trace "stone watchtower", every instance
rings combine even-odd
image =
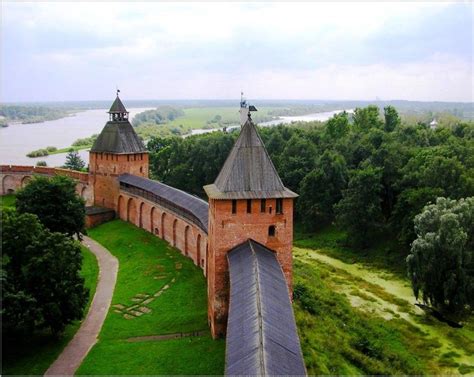
[[[117,96],[109,111],[110,118],[90,150],[89,167],[90,179],[92,183],[94,191],[94,204],[116,210],[119,190],[118,176],[125,173],[129,173],[137,176],[148,177],[148,169],[149,165],[148,154],[143,143],[137,135],[134,130],[128,119],[128,112],[121,101],[117,91]]]
[[[251,239],[274,251],[285,275],[290,292],[292,292],[292,250],[293,228],[293,201],[297,194],[285,188],[251,119],[249,112],[248,119],[242,127],[241,132],[214,184],[203,186],[209,198],[208,263],[208,317],[213,337],[225,336],[229,303],[229,271],[227,259],[227,253],[237,246]]]

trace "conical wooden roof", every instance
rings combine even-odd
[[[109,111],[109,113],[128,113],[125,107],[120,99],[118,95],[117,96],[111,107]]]
[[[103,152],[119,154],[136,153],[143,153],[147,152],[144,144],[138,136],[126,116],[120,116],[123,114],[128,113],[118,94],[109,111],[110,114],[120,114],[117,116],[111,115],[111,119],[105,126],[91,148],[91,152]]]
[[[287,189],[283,184],[250,117],[242,127],[241,132],[234,146],[213,185],[203,186],[209,198],[218,199],[270,198],[296,197],[298,195]]]

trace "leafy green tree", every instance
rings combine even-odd
[[[36,177],[29,182],[24,188],[18,191],[16,198],[16,205],[19,213],[32,213],[38,216],[39,219],[50,231],[63,233],[71,236],[75,234],[80,237],[80,233],[84,231],[85,221],[85,202],[75,191],[76,187],[75,183],[71,178],[62,176],[56,176],[52,178],[40,177]]]
[[[364,131],[368,130],[372,128],[377,128],[382,129],[383,123],[380,117],[379,109],[376,105],[370,105],[364,108],[355,108],[353,119],[355,127],[359,130]]]
[[[36,164],[36,166],[46,167],[47,165],[46,161],[38,161]]]
[[[81,267],[82,257],[79,245],[67,236],[59,233],[52,233],[43,226],[35,215],[26,213],[20,214],[13,210],[9,209],[3,211],[1,222],[3,232],[2,237],[2,263],[1,270],[2,292],[2,328],[8,334],[24,333],[48,327],[54,334],[62,331],[66,325],[81,317],[87,301],[88,293],[84,286],[84,280],[79,274]]]
[[[335,139],[342,138],[348,133],[349,129],[349,120],[348,115],[345,111],[339,114],[335,114],[332,118],[327,121],[326,127],[326,131],[330,138]]]
[[[384,108],[384,113],[385,123],[384,127],[385,131],[390,132],[394,131],[396,128],[400,126],[401,122],[401,120],[396,109],[392,106],[389,105]]]
[[[374,238],[380,231],[383,218],[381,210],[381,201],[380,197],[382,172],[380,168],[375,168],[369,165],[361,169],[357,170],[351,172],[348,188],[342,192],[342,199],[335,207],[336,215],[336,219],[340,227],[347,232],[349,242],[357,247],[366,247],[370,245]]]
[[[401,244],[407,247],[415,240],[416,236],[414,228],[414,220],[416,215],[420,213],[425,206],[431,202],[435,202],[437,197],[441,196],[443,194],[443,190],[438,188],[423,187],[419,188],[409,188],[400,193],[397,199],[392,216],[390,220],[391,227],[395,232]]]
[[[420,214],[415,217],[415,230],[418,238],[413,242],[410,254],[407,258],[408,272],[411,279],[414,294],[417,299],[420,295],[424,303],[431,305],[443,312],[451,314],[459,314],[469,307],[471,311],[474,307],[474,197],[456,200],[439,197],[435,204],[427,205]]]
[[[334,218],[334,211],[333,206],[342,198],[342,190],[346,187],[348,174],[346,164],[344,159],[340,154],[326,150],[316,163],[316,168],[306,175],[301,184],[300,193],[300,197],[298,200],[298,209],[302,219],[306,227],[311,229],[320,228],[332,222]]]
[[[70,151],[66,156],[66,161],[64,165],[63,164],[63,168],[80,171],[84,169],[86,165],[84,161],[79,155],[80,154],[76,151]]]
[[[295,133],[288,142],[281,156],[280,165],[280,170],[279,172],[286,186],[293,190],[298,191],[300,183],[303,179],[314,167],[317,153],[316,147],[310,141]]]

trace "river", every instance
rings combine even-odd
[[[37,161],[43,160],[50,166],[59,166],[64,165],[66,154],[58,154],[34,158],[27,157],[26,154],[34,150],[45,148],[48,146],[53,146],[58,148],[63,148],[71,146],[73,142],[79,138],[85,138],[100,132],[108,120],[107,109],[96,109],[78,112],[74,115],[56,120],[39,123],[23,124],[13,124],[8,127],[0,128],[0,164],[31,165],[35,165]],[[151,108],[131,108],[129,116],[131,120],[138,113]],[[88,150],[81,150],[79,152],[84,161],[88,162]]]
[[[78,112],[74,115],[61,119],[39,123],[25,124],[13,124],[8,127],[0,128],[0,164],[25,165],[35,165],[37,161],[45,161],[50,166],[62,166],[65,161],[66,154],[58,154],[34,158],[30,158],[25,155],[31,151],[51,146],[62,148],[69,147],[76,139],[89,137],[101,131],[108,119],[107,109],[96,109]],[[283,123],[288,124],[295,121],[325,121],[344,110],[335,110],[337,111],[324,112],[299,116],[285,116],[271,121],[259,123],[260,126],[268,127]],[[150,108],[131,108],[129,116],[131,120],[138,113]],[[198,129],[192,130],[192,135],[206,133],[223,129]],[[82,150],[78,152],[84,161],[88,164],[89,156],[88,150]],[[227,129],[239,128],[235,126]],[[350,112],[353,110],[345,110]]]

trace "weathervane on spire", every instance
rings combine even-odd
[[[240,114],[241,126],[242,126],[248,121],[246,120],[251,120],[251,114],[250,112],[258,110],[252,105],[249,106],[245,98],[244,99],[244,94],[242,90],[241,92],[240,111],[239,109]]]
[[[118,90],[118,85],[116,88],[116,95],[118,96],[120,92],[119,88]]]

